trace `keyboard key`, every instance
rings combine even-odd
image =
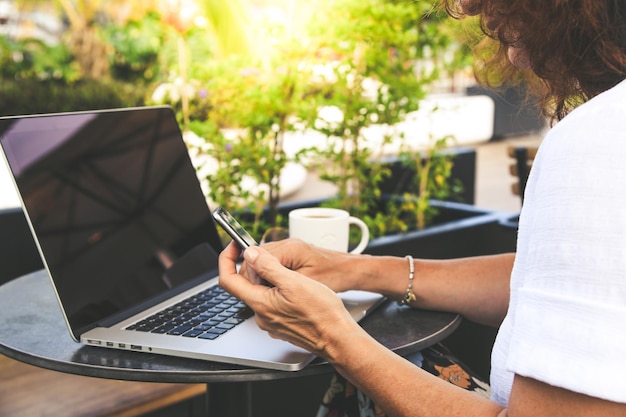
[[[181,335],[185,333],[191,329],[191,326],[186,325],[182,325],[168,332],[167,334],[174,335]]]
[[[225,333],[228,329],[221,329],[217,327],[215,327],[205,332],[208,333],[220,335]]]
[[[192,337],[194,338],[200,336],[204,331],[196,329],[192,329],[182,335],[185,337]]]
[[[208,333],[204,333],[198,336],[199,339],[213,340],[219,337],[220,335],[218,334]]]
[[[170,324],[166,324],[152,331],[152,333],[164,334],[175,328],[175,326]]]

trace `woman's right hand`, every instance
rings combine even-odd
[[[273,337],[288,341],[330,361],[333,355],[342,355],[340,346],[355,338],[369,338],[362,328],[354,321],[335,292],[326,286],[299,273],[284,267],[277,259],[261,247],[251,247],[245,250],[243,255],[246,261],[238,273],[236,262],[241,250],[232,242],[222,252],[219,258],[220,284],[224,289],[244,302],[255,312],[255,319],[260,328],[266,331]],[[270,285],[255,285],[242,276],[244,271],[251,270]]]

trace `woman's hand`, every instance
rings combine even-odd
[[[313,246],[298,239],[288,239],[264,244],[263,248],[273,255],[285,267],[322,283],[336,292],[358,289],[357,275],[351,263],[359,256],[325,249]],[[244,276],[249,272],[245,263],[241,270]]]
[[[260,328],[267,331],[271,336],[288,341],[321,357],[327,357],[329,348],[337,345],[336,341],[349,336],[353,332],[361,332],[360,328],[351,317],[335,292],[322,283],[310,279],[298,272],[284,267],[278,259],[265,249],[258,247],[247,248],[244,254],[246,266],[241,269],[250,268],[274,287],[255,285],[237,271],[236,262],[241,250],[232,242],[219,256],[220,284],[225,290],[245,302],[256,313],[256,320]]]

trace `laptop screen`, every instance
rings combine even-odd
[[[163,295],[173,289],[187,286],[199,276],[217,268],[217,253],[223,249],[172,109],[165,107],[142,108],[21,117],[0,119],[0,141],[48,268],[72,331],[76,335],[109,317]]]

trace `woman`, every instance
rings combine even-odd
[[[367,395],[389,416],[626,416],[626,389],[621,375],[626,375],[626,222],[626,81],[626,1],[620,0],[461,0],[446,0],[445,7],[453,16],[480,15],[483,31],[500,46],[484,63],[483,77],[490,81],[490,74],[504,74],[505,81],[524,78],[540,96],[546,112],[558,121],[543,141],[528,182],[520,220],[517,253],[444,261],[342,254],[314,248],[294,240],[245,250],[244,275],[237,274],[235,262],[240,252],[232,243],[220,256],[220,283],[256,311],[258,324],[272,335],[301,346],[328,360],[346,379]],[[419,308],[457,312],[474,321],[500,327],[492,356],[491,401],[441,380],[382,347],[349,318],[335,292],[349,289],[376,291]],[[245,276],[251,270],[273,284],[272,288],[252,284]],[[414,265],[414,277],[409,286],[409,264]]]

